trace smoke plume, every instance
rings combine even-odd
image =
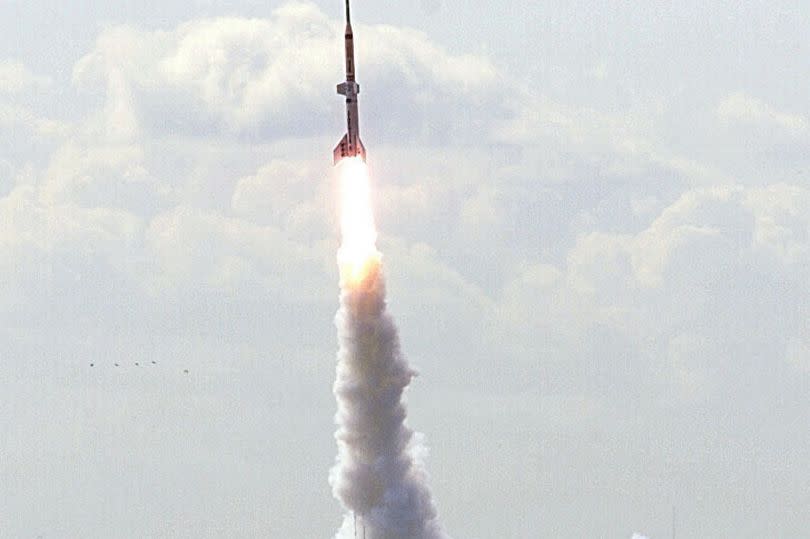
[[[405,423],[407,412],[402,399],[404,391],[415,374],[401,353],[395,323],[386,310],[385,285],[381,267],[381,258],[374,245],[375,235],[368,188],[368,175],[362,162],[344,164],[341,178],[342,204],[342,242],[338,257],[341,277],[340,308],[336,316],[339,344],[336,379],[334,388],[338,409],[336,417],[338,452],[337,462],[330,475],[333,493],[348,511],[335,538],[398,539],[447,539],[438,523],[436,511],[419,456],[423,451],[418,437]]]

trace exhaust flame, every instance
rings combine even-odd
[[[367,166],[359,157],[343,159],[339,168],[340,179],[341,223],[342,243],[338,253],[338,260],[341,276],[341,284],[355,285],[362,281],[372,266],[379,265],[381,257],[375,246],[377,235],[371,205],[370,184]]]
[[[375,246],[376,234],[371,203],[369,175],[362,159],[344,159],[339,170],[340,186],[342,243],[338,253],[341,282],[340,308],[336,316],[339,344],[337,375],[334,387],[338,408],[336,416],[338,459],[329,476],[333,494],[348,511],[335,539],[447,539],[439,524],[421,458],[425,451],[418,436],[405,423],[407,412],[402,399],[404,391],[415,374],[401,354],[397,329],[393,320],[386,310],[385,285],[381,269],[381,256]]]

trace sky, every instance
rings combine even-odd
[[[443,525],[453,537],[669,537],[675,513],[678,537],[800,537],[810,531],[810,408],[810,99],[810,7],[804,2],[607,2],[426,0],[410,3],[355,0],[353,7],[362,135],[369,157],[391,312],[399,325],[404,353],[420,372],[408,393],[411,426],[425,435],[432,486]],[[342,518],[326,479],[335,458],[333,381],[335,376],[338,240],[332,150],[345,129],[343,105],[334,88],[342,79],[342,1],[70,2],[2,0],[0,12],[0,537],[332,537]]]

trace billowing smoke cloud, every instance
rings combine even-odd
[[[330,475],[334,495],[349,512],[335,538],[398,539],[439,539],[447,537],[438,525],[437,514],[419,455],[423,451],[416,435],[405,423],[407,412],[402,400],[403,392],[415,374],[401,353],[395,323],[386,310],[385,289],[379,254],[374,247],[374,232],[369,200],[367,172],[363,165],[351,163],[345,166],[342,180],[343,200],[343,240],[339,258],[341,281],[340,308],[336,317],[339,341],[337,375],[334,390],[338,405],[336,437],[339,449],[338,460]]]

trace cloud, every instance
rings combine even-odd
[[[102,305],[112,301],[111,291],[128,279],[134,269],[131,262],[138,257],[138,246],[142,231],[142,221],[121,210],[102,208],[84,209],[71,204],[52,204],[41,200],[35,187],[26,184],[17,187],[0,201],[0,280],[3,292],[0,312],[13,327],[38,314],[44,305],[50,305],[52,315],[73,309],[84,312],[92,311],[95,305]],[[74,322],[66,319],[51,322],[57,324]]]
[[[150,286],[156,291],[219,295],[224,293],[248,298],[257,293],[288,302],[314,301],[330,297],[327,265],[332,260],[323,244],[310,245],[293,241],[283,230],[272,226],[259,226],[238,219],[187,207],[178,207],[153,219],[145,235],[145,246],[147,259],[157,264]]]
[[[170,189],[158,181],[147,168],[143,148],[136,144],[123,144],[81,141],[69,141],[53,153],[40,185],[41,196],[46,200],[58,203],[72,203],[86,207],[121,208],[133,211],[140,215],[148,215],[157,211],[165,197],[170,194]]]
[[[270,224],[281,227],[291,233],[311,238],[317,235],[321,237],[326,234],[329,228],[326,224],[334,224],[334,204],[329,202],[335,200],[334,188],[326,187],[333,185],[327,169],[318,170],[308,162],[276,159],[261,167],[256,173],[239,179],[235,186],[231,201],[231,209],[238,215],[255,223]]]
[[[742,204],[751,210],[755,217],[754,246],[762,256],[762,262],[785,266],[797,272],[797,276],[804,278],[810,277],[803,269],[810,260],[808,237],[808,228],[810,220],[807,209],[810,205],[810,192],[806,187],[780,183],[746,191]]]
[[[27,132],[38,138],[45,138],[58,137],[62,135],[66,132],[66,125],[60,121],[44,118],[39,116],[30,108],[20,105],[0,102],[0,130],[4,130],[18,132]]]
[[[582,289],[592,289],[598,275],[609,275],[615,272],[626,272],[639,287],[655,288],[692,273],[697,280],[724,276],[724,272],[741,270],[740,261],[754,262],[768,266],[777,265],[784,270],[803,275],[802,267],[810,246],[805,228],[810,224],[810,215],[803,203],[810,193],[805,188],[783,184],[775,184],[767,187],[724,186],[695,188],[687,191],[652,220],[646,229],[634,235],[594,232],[583,235],[569,255],[570,266],[582,272],[574,281],[582,283]],[[593,271],[586,270],[590,263],[595,263]]]
[[[7,59],[5,60],[0,60],[0,95],[7,94],[14,95],[49,87],[53,81],[48,77],[35,75],[32,71],[21,62],[14,60]]]
[[[168,31],[148,32],[125,26],[108,27],[98,38],[94,49],[77,62],[72,78],[81,89],[91,92],[103,85],[125,88],[132,94],[140,121],[153,132],[206,136],[215,133],[254,138],[310,136],[321,133],[324,126],[334,124],[335,85],[342,77],[342,22],[330,19],[310,2],[291,2],[275,10],[269,19],[226,17],[190,21]],[[431,43],[424,34],[390,26],[358,26],[358,65],[363,66],[359,76],[372,97],[364,109],[369,118],[377,107],[400,107],[411,111],[410,116],[391,114],[391,121],[412,131],[428,121],[452,125],[444,109],[448,99],[462,95],[479,105],[483,96],[490,95],[496,81],[495,69],[486,60],[470,55],[453,55]],[[424,116],[413,117],[413,110],[424,110]],[[419,107],[407,107],[407,103],[419,103]]]
[[[605,111],[589,107],[577,107],[553,100],[531,89],[518,90],[509,103],[512,114],[504,116],[504,121],[494,126],[496,141],[519,149],[520,160],[513,168],[520,174],[533,176],[542,170],[542,180],[548,183],[597,181],[614,183],[631,180],[648,180],[673,177],[688,184],[728,183],[730,179],[724,171],[710,162],[697,160],[689,155],[680,153],[661,141],[660,132],[667,110],[662,105],[641,103],[631,110]]]
[[[558,369],[570,373],[574,364],[589,361],[588,343],[592,338],[602,343],[595,352],[593,367],[613,361],[634,372],[641,387],[665,389],[680,402],[696,402],[729,389],[722,381],[735,366],[735,358],[757,356],[763,363],[744,367],[735,376],[763,376],[762,369],[804,364],[802,340],[795,335],[806,335],[806,300],[810,295],[808,264],[810,213],[803,202],[809,191],[801,187],[776,184],[765,188],[732,186],[690,189],[665,208],[636,234],[595,231],[582,234],[568,251],[563,267],[545,263],[529,266],[503,288],[496,306],[498,340],[510,339],[529,352],[545,344],[548,357],[572,358],[562,366],[549,359],[546,378],[554,381]]]
[[[769,127],[777,127],[792,135],[797,136],[803,133],[807,130],[808,121],[805,117],[782,112],[756,98],[740,92],[731,94],[721,101],[717,108],[717,113],[720,118],[726,121],[756,126]]]
[[[389,140],[380,150],[379,214],[392,261],[394,299],[398,286],[418,288],[435,310],[461,314],[472,304],[476,312],[469,324],[491,324],[481,335],[519,334],[529,354],[536,327],[565,336],[552,346],[564,351],[577,337],[614,339],[613,352],[621,353],[651,338],[662,358],[686,339],[715,338],[693,330],[703,323],[717,328],[720,340],[734,333],[730,321],[710,321],[737,300],[728,287],[750,281],[750,267],[800,283],[807,277],[807,191],[788,183],[762,188],[722,185],[710,187],[648,186],[648,178],[688,177],[691,184],[720,179],[712,167],[678,156],[654,142],[657,111],[644,109],[625,115],[565,106],[520,88],[503,108],[468,117],[459,113],[489,106],[503,77],[485,57],[449,53],[416,31],[386,26],[358,26],[366,45],[360,48],[371,105],[388,102],[396,134],[429,126],[424,145]],[[74,66],[74,83],[82,90],[102,96],[97,111],[51,154],[28,196],[33,207],[69,209],[79,216],[105,210],[138,224],[134,256],[117,258],[114,264],[149,293],[267,295],[288,301],[322,301],[333,263],[329,240],[334,215],[327,163],[304,158],[284,145],[259,147],[244,138],[261,133],[274,140],[296,134],[321,143],[320,131],[335,113],[334,81],[340,79],[340,65],[317,60],[340,52],[340,25],[311,4],[296,2],[275,11],[269,20],[228,17],[191,21],[160,32],[115,25],[103,30],[92,50]],[[479,121],[483,136],[468,139],[476,145],[465,149],[452,130],[469,127]],[[554,181],[575,179],[597,186],[596,193],[554,187]],[[612,180],[642,187],[614,191],[622,205],[598,207],[614,194]],[[775,290],[776,282],[755,283],[753,297],[764,297]],[[425,115],[397,126],[398,107]],[[298,114],[314,121],[310,131],[290,127]],[[612,215],[620,225],[605,226],[601,214]],[[796,320],[776,317],[797,333]],[[541,321],[531,317],[540,308],[549,315]],[[632,226],[620,213],[635,210]],[[787,338],[772,327],[767,338]],[[388,160],[406,165],[384,170]],[[442,142],[446,122],[452,136]]]
[[[628,519],[583,518],[573,501],[604,500],[604,486],[617,486],[650,515],[661,491],[750,502],[759,510],[715,511],[703,520],[721,531],[750,519],[764,535],[776,525],[787,536],[801,535],[803,521],[774,521],[783,504],[802,499],[800,463],[806,461],[806,395],[810,341],[810,194],[806,181],[806,111],[761,89],[730,99],[705,103],[680,79],[644,103],[642,91],[625,108],[610,94],[617,57],[599,88],[560,94],[581,76],[560,84],[521,84],[535,74],[514,73],[485,54],[467,54],[413,28],[356,25],[364,136],[369,147],[391,310],[403,327],[403,349],[424,374],[413,387],[414,423],[427,427],[444,478],[436,482],[452,526],[488,536],[595,535],[595,528],[626,536]],[[76,25],[86,53],[73,67],[73,89],[61,80],[69,65],[56,66],[51,79],[18,62],[2,62],[0,88],[0,334],[3,395],[11,394],[8,494],[9,529],[16,535],[109,536],[117,521],[146,506],[159,522],[186,521],[201,535],[255,525],[255,535],[314,536],[330,527],[328,492],[314,521],[278,520],[279,509],[315,497],[323,485],[289,472],[316,461],[325,470],[333,458],[331,397],[337,276],[330,153],[345,123],[334,83],[341,81],[341,24],[310,3],[294,2],[264,18],[216,17],[150,26]],[[285,470],[271,464],[288,448],[283,437],[267,436],[269,424],[313,441]],[[89,358],[105,362],[157,359],[163,370],[87,369]],[[201,478],[226,490],[205,506],[184,507]],[[491,469],[491,455],[502,455],[488,491],[465,469]],[[162,462],[173,487],[156,494],[152,464]],[[81,467],[65,474],[53,455],[67,455]],[[100,506],[108,519],[68,518]],[[110,499],[122,478],[140,487]],[[50,508],[59,508],[61,529],[47,529]],[[161,535],[142,518],[132,534]],[[517,503],[498,507],[502,492],[518,492]],[[252,501],[234,514],[231,502],[247,493]],[[607,513],[621,515],[627,499],[608,503]],[[67,506],[49,494],[80,492]],[[555,499],[539,517],[535,501]],[[127,471],[107,465],[125,456]],[[574,64],[600,67],[598,58]],[[505,507],[508,518],[488,518]],[[469,452],[470,439],[485,445]]]
[[[9,193],[15,186],[26,183],[31,183],[38,174],[38,169],[47,158],[48,154],[63,141],[70,131],[70,124],[47,116],[41,109],[41,103],[53,94],[52,82],[49,78],[36,75],[21,62],[10,60],[0,60],[0,197]]]

